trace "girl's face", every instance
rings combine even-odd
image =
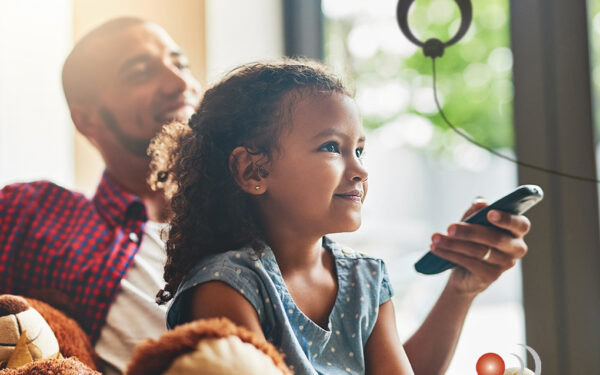
[[[294,104],[291,112],[292,126],[284,130],[278,142],[280,152],[274,152],[273,159],[269,167],[269,175],[265,178],[266,192],[259,198],[259,205],[268,225],[282,226],[292,231],[321,235],[331,233],[353,231],[359,228],[361,221],[361,208],[367,192],[367,172],[363,167],[361,158],[365,142],[364,129],[354,100],[340,93],[333,93],[329,95],[313,96],[307,95],[301,100]]]

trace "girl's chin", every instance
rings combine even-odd
[[[359,229],[361,225],[361,221],[360,218],[357,220],[350,220],[346,222],[339,222],[337,223],[341,225],[336,225],[336,227],[334,231],[330,232],[331,233],[340,233],[353,232]]]

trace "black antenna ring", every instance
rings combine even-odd
[[[469,28],[472,20],[472,6],[470,0],[455,0],[461,13],[461,24],[456,34],[451,39],[446,42],[433,38],[423,42],[416,38],[408,26],[408,16],[409,8],[415,0],[399,0],[397,7],[397,20],[401,30],[408,40],[409,40],[414,44],[422,48],[425,56],[434,58],[442,56],[445,48],[457,42],[465,35]]]

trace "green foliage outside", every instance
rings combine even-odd
[[[508,49],[510,44],[508,0],[473,1],[473,22],[467,36],[458,43],[446,49],[444,56],[436,60],[438,87],[444,111],[450,120],[479,142],[496,149],[513,148],[513,127],[512,106],[513,96],[512,73],[512,55]],[[395,7],[387,19],[368,19],[364,13],[336,19],[326,18],[325,27],[326,41],[325,45],[326,61],[343,70],[359,94],[365,88],[400,80],[408,85],[412,94],[419,89],[428,89],[432,96],[432,59],[425,58],[420,48],[409,56],[400,56],[387,53],[380,48],[368,58],[354,57],[348,47],[348,36],[355,27],[386,22],[395,25],[384,38],[392,38],[400,42],[404,37],[395,23]],[[453,0],[416,0],[412,6],[409,18],[409,24],[415,35],[423,41],[433,37],[448,41],[458,28],[460,20],[460,11]],[[437,111],[419,112],[412,103],[405,108],[399,108],[398,112],[391,115],[364,114],[364,123],[367,128],[374,129],[389,123],[405,113],[412,113],[429,119],[436,130],[427,147],[442,153],[454,145],[458,136],[443,121]],[[369,0],[369,4],[386,0]]]

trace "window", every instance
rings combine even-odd
[[[401,34],[395,18],[397,0],[354,1],[342,0],[323,0],[322,7],[325,18],[325,60],[346,76],[356,89],[356,97],[366,126],[369,130],[365,161],[370,174],[370,187],[364,210],[363,226],[358,232],[337,236],[339,240],[355,248],[385,258],[396,293],[395,303],[401,339],[406,340],[420,324],[441,292],[448,275],[422,276],[414,271],[413,265],[429,247],[430,237],[435,231],[445,232],[447,224],[458,221],[475,196],[482,194],[491,201],[517,186],[516,166],[493,156],[463,139],[442,122],[433,99],[431,62]],[[478,141],[513,157],[512,99],[513,95],[508,3],[504,1],[474,2],[474,19],[469,32],[459,43],[447,49],[443,58],[437,60],[439,98],[448,117]],[[524,315],[522,303],[520,268],[518,266],[508,272],[477,299],[467,319],[457,351],[447,374],[472,373],[479,356],[490,351],[501,354],[509,367],[519,363],[508,354],[521,352],[516,344],[524,342]],[[414,2],[408,19],[413,31],[423,41],[433,36],[447,41],[458,29],[460,13],[454,2],[445,0]]]

